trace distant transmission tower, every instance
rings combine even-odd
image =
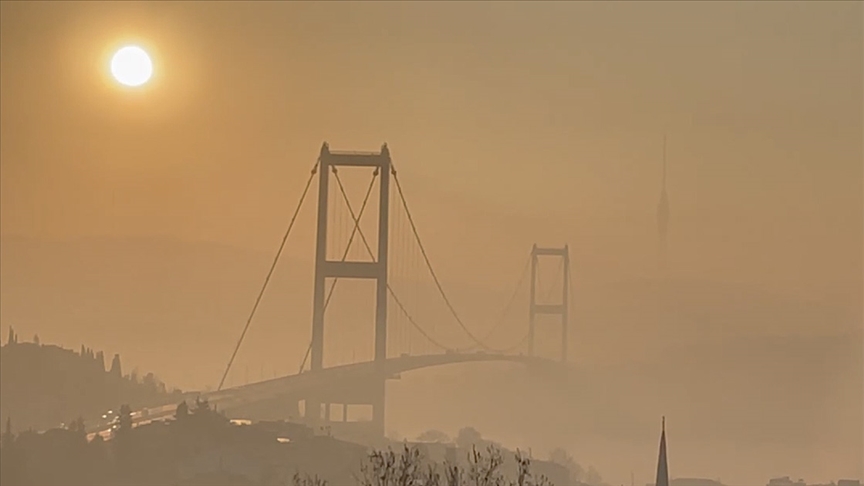
[[[669,218],[669,204],[666,185],[667,172],[666,149],[666,136],[664,133],[663,144],[663,157],[662,176],[660,200],[658,206],[657,214],[658,234],[658,257],[660,272],[664,273],[666,269],[668,228]]]

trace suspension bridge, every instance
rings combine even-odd
[[[404,372],[430,367],[461,363],[494,361],[519,363],[535,369],[559,369],[567,360],[570,289],[570,266],[568,248],[543,248],[534,246],[500,318],[481,337],[466,323],[451,301],[431,262],[410,209],[386,144],[377,152],[349,152],[331,151],[326,141],[322,146],[271,266],[225,369],[217,390],[201,396],[225,410],[265,402],[282,410],[283,418],[297,419],[313,427],[348,427],[349,407],[361,406],[372,409],[371,420],[364,420],[362,426],[379,436],[384,435],[385,383]],[[224,386],[246,335],[316,177],[317,181],[317,220],[311,340],[296,374],[230,387]],[[348,327],[374,330],[371,359],[325,366],[325,341],[350,333],[351,329],[335,329],[326,318],[338,282],[350,279],[361,279],[375,282],[374,322],[363,322],[359,317],[349,320]],[[419,268],[428,274],[446,317],[424,321],[412,306],[411,290],[393,285],[406,270],[415,273]],[[506,318],[528,279],[528,310],[517,320],[521,337],[503,346],[489,344],[497,334],[505,334]],[[555,332],[560,332],[560,348],[551,356],[540,356],[535,346],[539,319],[545,315],[556,317]],[[365,168],[370,180],[358,209],[351,203],[341,169]],[[558,259],[557,284],[544,294],[538,280],[539,262],[545,259]],[[377,234],[367,235],[360,223],[369,206],[377,206]],[[152,419],[174,412],[171,406],[145,411],[142,418]],[[338,215],[345,216],[347,211],[349,232],[338,222]],[[390,251],[393,242],[408,255]],[[371,198],[377,185],[377,203]]]

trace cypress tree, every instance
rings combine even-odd
[[[113,375],[118,377],[122,377],[121,363],[119,354],[115,354],[112,362],[111,367],[109,372]]]

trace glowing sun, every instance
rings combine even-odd
[[[141,86],[148,82],[152,76],[153,72],[153,64],[148,54],[140,47],[132,45],[126,46],[118,50],[111,59],[111,72],[114,78],[120,83],[126,86],[133,87]]]

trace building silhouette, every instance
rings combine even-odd
[[[662,429],[660,442],[657,472],[655,486],[669,486],[669,480],[667,458],[665,428],[665,416],[662,421]]]

